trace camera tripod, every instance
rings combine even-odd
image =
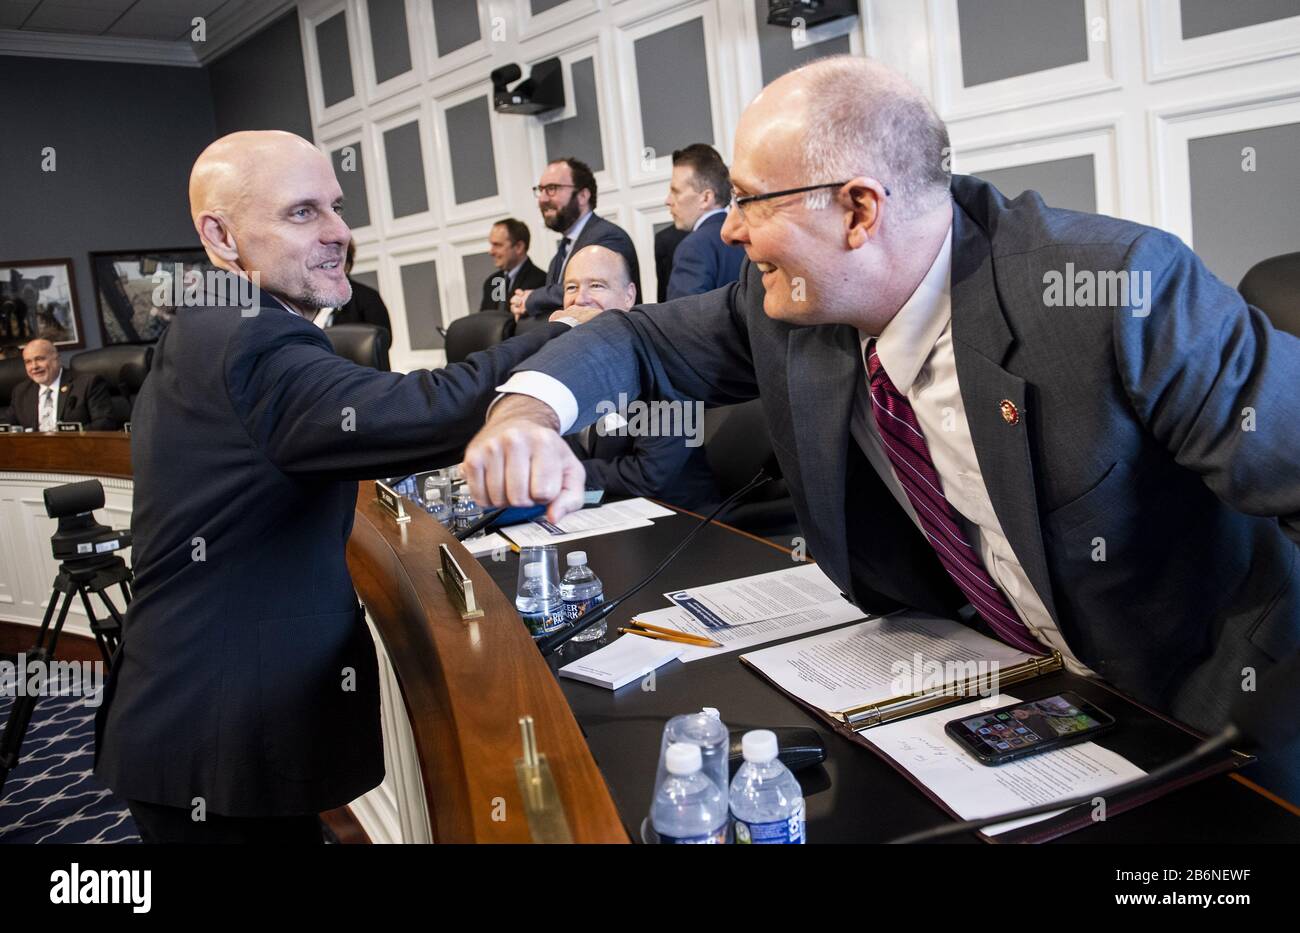
[[[110,669],[121,638],[123,618],[108,592],[115,585],[120,588],[125,609],[130,603],[132,573],[122,558],[113,554],[66,560],[60,566],[34,647],[24,655],[24,664],[36,662],[43,667],[54,659],[56,646],[74,596],[79,597],[90,624],[91,631],[99,648],[106,671]],[[31,692],[16,696],[0,742],[0,796],[10,771],[18,765],[22,743],[28,729],[37,699]],[[98,619],[89,596],[98,595],[108,611],[109,619]],[[57,605],[57,620],[50,626]]]

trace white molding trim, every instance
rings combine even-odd
[[[200,63],[206,65],[235,48],[264,29],[296,6],[295,0],[261,0],[236,7],[234,12],[226,13],[231,4],[224,5],[208,23],[209,40],[196,53]]]
[[[199,68],[203,63],[189,42],[185,42],[19,30],[0,30],[0,55],[160,65]]]

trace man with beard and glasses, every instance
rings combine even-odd
[[[384,776],[376,653],[344,559],[360,480],[450,465],[483,418],[493,390],[510,369],[568,326],[550,323],[440,371],[380,372],[339,358],[312,319],[320,308],[345,306],[352,292],[343,267],[351,233],[341,214],[343,195],[328,158],[306,140],[286,132],[233,133],[210,144],[193,165],[189,191],[192,218],[209,259],[221,272],[211,277],[207,306],[181,309],[159,343],[133,416],[135,591],[97,722],[97,775],[127,802],[145,842],[321,842],[318,813],[344,805],[378,784]]]
[[[563,279],[568,260],[578,250],[591,245],[601,245],[622,255],[627,262],[636,294],[636,304],[641,302],[639,266],[634,246],[628,235],[621,227],[593,213],[597,204],[597,184],[591,169],[582,161],[571,157],[550,162],[533,190],[546,227],[563,234],[547,271],[546,286],[531,290],[515,290],[509,308],[516,318],[548,315],[564,306]]]

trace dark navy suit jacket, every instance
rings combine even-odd
[[[720,234],[726,214],[716,214],[706,219],[698,228],[687,235],[677,247],[673,255],[672,270],[667,289],[667,300],[714,290],[737,280],[742,262],[745,258],[744,250],[741,246],[725,244]]]
[[[392,373],[358,366],[334,354],[325,333],[263,293],[260,308],[182,308],[159,342],[133,417],[135,596],[97,721],[97,774],[122,798],[187,808],[200,796],[211,813],[243,817],[314,813],[341,806],[378,784],[384,776],[376,654],[346,565],[345,550],[354,519],[359,480],[414,472],[454,462],[483,420],[488,403],[509,369],[568,327],[551,323],[439,371]]]
[[[586,488],[605,490],[607,500],[624,497],[644,496],[696,511],[716,504],[721,499],[702,446],[689,447],[683,437],[628,436],[625,427],[613,433],[602,434],[594,428],[586,440],[579,433],[568,437],[569,444],[586,468]]]
[[[621,254],[628,262],[632,282],[636,288],[636,304],[641,302],[639,267],[636,251],[631,239],[621,227],[593,213],[586,223],[575,242],[571,244],[565,258],[590,245],[601,245]],[[534,290],[529,296],[525,305],[526,315],[532,317],[547,315],[564,306],[561,257],[557,253],[547,270],[545,286]]]

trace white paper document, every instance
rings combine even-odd
[[[501,532],[521,547],[560,544],[589,537],[653,525],[651,519],[675,513],[646,499],[638,498],[580,510],[565,517],[555,524],[542,519],[503,528]]]
[[[476,558],[492,552],[498,549],[510,549],[510,542],[496,531],[466,540],[462,542],[468,551]]]
[[[803,634],[850,622],[863,617],[862,611],[842,598],[835,603],[826,603],[801,612],[740,626],[709,627],[683,608],[676,606],[637,615],[636,618],[647,623],[675,629],[723,643],[721,648],[687,646],[679,659],[684,663],[744,649],[794,635]]]
[[[708,628],[741,625],[777,618],[832,603],[844,601],[838,588],[816,564],[804,563],[792,568],[664,594],[670,601],[688,611]]]
[[[984,765],[957,745],[943,730],[946,722],[1018,703],[1014,695],[999,695],[878,726],[861,733],[862,737],[890,756],[939,797],[964,821],[1044,804],[1074,796],[1097,793],[1142,776],[1145,772],[1119,755],[1090,741],[994,766]],[[994,825],[983,830],[985,834],[994,835],[1054,817],[1059,811]]]
[[[559,673],[563,676],[615,690],[646,675],[666,663],[678,657],[686,646],[678,643],[626,634],[619,637],[610,644],[559,669]]]

